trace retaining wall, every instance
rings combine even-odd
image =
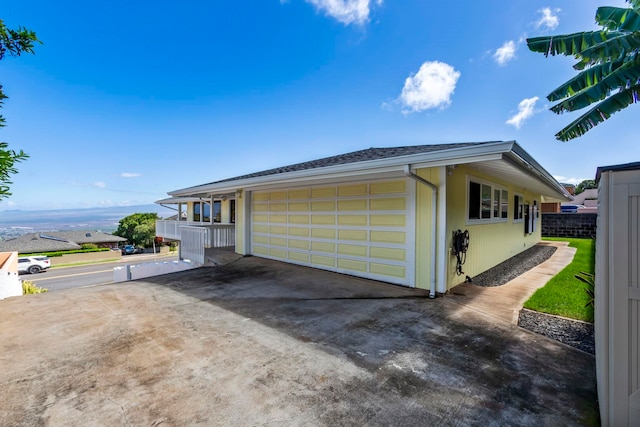
[[[597,213],[542,213],[542,228],[541,232],[543,237],[557,237],[580,238],[595,238],[596,234]]]

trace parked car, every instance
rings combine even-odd
[[[122,254],[125,255],[127,255],[141,253],[141,249],[139,248],[137,248],[133,245],[125,245],[122,250]]]
[[[577,213],[579,209],[583,209],[584,207],[583,205],[567,204],[563,205],[561,205],[561,212],[564,213]]]
[[[18,273],[27,273],[34,274],[42,272],[46,270],[51,267],[50,259],[46,256],[34,256],[30,257],[20,257],[18,260]]]

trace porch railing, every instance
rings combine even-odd
[[[156,220],[156,236],[181,241],[182,245],[186,244],[185,239],[195,235],[191,232],[187,237],[183,230],[197,228],[202,236],[197,238],[199,244],[202,244],[204,248],[209,248],[235,246],[235,224],[205,224],[197,222],[162,220]]]

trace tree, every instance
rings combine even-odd
[[[601,30],[553,36],[546,36],[527,39],[527,44],[530,50],[552,56],[560,54],[574,57],[579,61],[572,67],[580,73],[560,86],[548,95],[547,99],[552,102],[560,101],[550,109],[557,114],[583,109],[592,104],[596,105],[554,135],[558,140],[566,141],[579,137],[594,127],[610,118],[613,114],[638,101],[640,90],[640,0],[626,0],[632,7],[622,8],[604,6],[597,9],[595,19]]]
[[[576,195],[581,193],[588,189],[594,189],[598,188],[598,187],[595,180],[591,180],[587,179],[588,180],[584,180],[578,184],[575,188],[575,193]]]
[[[34,32],[21,27],[16,30],[8,29],[2,20],[0,20],[0,61],[7,55],[14,57],[20,56],[23,53],[34,53],[33,49],[35,42],[40,42],[37,38]],[[13,183],[10,180],[11,175],[16,174],[17,170],[15,164],[23,161],[27,159],[28,155],[21,150],[17,152],[9,148],[7,142],[0,142],[0,200],[11,195],[9,186]],[[0,87],[0,109],[4,102],[7,97],[4,92],[1,84]],[[6,126],[4,117],[0,114],[0,127]]]
[[[120,220],[118,228],[113,234],[127,239],[131,244],[146,247],[152,247],[155,236],[155,221],[159,219],[158,214],[156,213],[135,213]]]

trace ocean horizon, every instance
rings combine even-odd
[[[160,218],[166,218],[175,214],[175,212],[165,207],[154,204],[144,205],[124,206],[97,208],[67,209],[45,210],[8,210],[0,211],[0,237],[13,237],[35,232],[56,231],[100,231],[110,233],[116,230],[120,220],[129,215],[136,213],[157,213]]]

